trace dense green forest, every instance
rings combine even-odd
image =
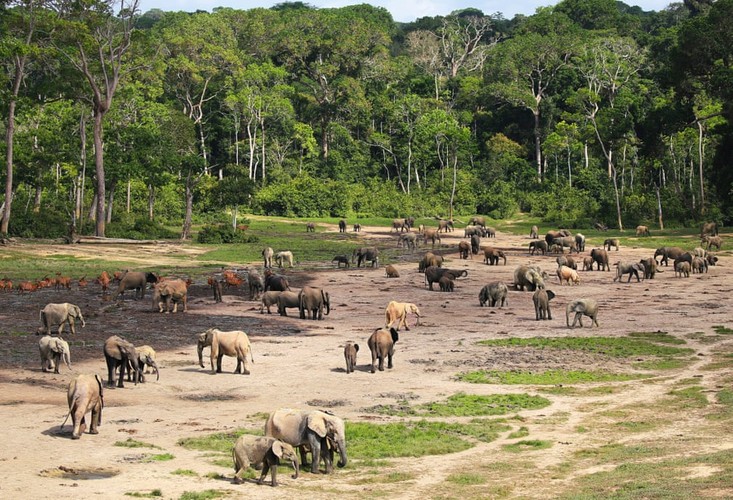
[[[612,0],[568,0],[510,20],[474,9],[397,24],[386,10],[365,4],[335,9],[316,8],[301,2],[244,10],[220,8],[212,12],[139,12],[138,0],[0,0],[0,81],[4,167],[1,234],[52,237],[66,235],[72,225],[79,233],[112,236],[136,234],[190,238],[193,224],[235,224],[240,213],[311,217],[435,216],[452,217],[477,213],[504,219],[521,210],[563,227],[586,227],[597,222],[621,229],[640,224],[678,226],[709,219],[727,223],[733,214],[733,129],[733,0],[687,0],[653,13]]]

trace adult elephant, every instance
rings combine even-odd
[[[399,339],[398,331],[393,328],[375,329],[367,342],[371,352],[371,374],[376,372],[377,359],[379,361],[378,366],[379,371],[384,371],[384,360],[387,359],[387,368],[392,370],[393,366],[394,345]]]
[[[42,371],[45,372],[51,369],[53,363],[54,373],[59,374],[59,368],[62,360],[70,370],[71,369],[70,360],[70,351],[68,343],[59,337],[53,337],[49,335],[44,335],[39,341],[39,351],[41,359]]]
[[[198,335],[197,349],[200,366],[204,368],[202,356],[203,350],[206,346],[211,346],[210,357],[211,369],[213,373],[221,373],[222,360],[224,355],[237,358],[237,365],[234,373],[250,374],[247,364],[248,360],[247,357],[248,353],[253,364],[253,360],[251,346],[249,339],[246,333],[242,331],[222,331],[216,328],[211,328]],[[213,366],[216,360],[216,368]]]
[[[275,274],[268,269],[265,274],[264,288],[265,292],[272,290],[273,291],[289,291],[290,289],[288,280],[284,276]]]
[[[289,291],[282,291],[277,298],[278,312],[280,316],[287,316],[287,308],[300,308],[300,301],[299,292]]]
[[[173,304],[173,313],[177,313],[178,304],[182,302],[183,312],[187,312],[187,295],[188,285],[185,280],[178,279],[162,281],[156,284],[153,289],[153,308],[161,312],[169,313],[171,309],[171,301]]]
[[[563,229],[559,230],[551,230],[546,233],[545,238],[546,243],[547,242],[548,246],[553,244],[553,240],[559,238],[566,237],[570,236],[570,231]]]
[[[508,294],[508,287],[503,281],[495,281],[484,286],[479,293],[479,297],[480,307],[486,306],[491,307],[502,307],[508,304],[507,298]]]
[[[390,229],[396,230],[401,232],[405,231],[409,231],[409,226],[405,223],[404,219],[394,219],[392,222],[392,228]]]
[[[464,237],[470,237],[474,235],[485,236],[485,228],[480,226],[466,226],[464,229]]]
[[[405,226],[409,229],[413,228],[415,225],[415,218],[410,216],[405,218],[404,221]]]
[[[267,291],[262,294],[261,301],[262,305],[260,309],[260,313],[264,313],[266,308],[268,314],[272,314],[270,309],[272,305],[277,305],[277,299],[280,294],[284,292],[281,291]]]
[[[707,235],[717,236],[719,231],[717,222],[706,222],[701,225],[701,229],[700,236],[702,238]]]
[[[529,238],[534,240],[537,239],[538,239],[539,229],[537,225],[533,225],[530,230],[530,233]]]
[[[417,245],[417,234],[413,232],[401,233],[398,240],[398,246],[407,248],[411,250],[415,249]]]
[[[146,288],[148,283],[157,283],[159,279],[157,275],[151,272],[145,272],[127,271],[121,278],[116,296],[124,299],[124,292],[130,289],[135,290],[135,299],[140,299],[144,298]]]
[[[591,250],[590,256],[593,262],[597,264],[597,270],[610,271],[609,260],[607,250],[598,248],[595,248]],[[592,269],[592,263],[591,265],[591,271]]]
[[[552,320],[550,306],[550,301],[556,296],[551,290],[539,289],[533,295],[533,300],[536,316],[536,320]]]
[[[323,320],[324,310],[325,306],[325,315],[330,314],[330,300],[329,293],[320,288],[304,286],[301,290],[298,296],[300,318],[305,320],[307,315],[308,319],[319,320]]]
[[[479,253],[480,247],[480,238],[479,236],[475,234],[471,236],[470,241],[471,249],[472,253],[477,255]]]
[[[115,386],[114,379],[115,371],[119,367],[120,372],[117,387],[124,388],[123,380],[125,375],[125,371],[130,365],[133,375],[133,381],[136,386],[141,377],[142,373],[139,363],[139,356],[133,344],[121,337],[117,336],[111,336],[104,343],[103,350],[108,370],[108,379],[107,384],[110,388]]]
[[[575,238],[574,236],[575,240],[576,248],[577,252],[584,252],[585,250],[585,246],[586,238],[583,234],[579,233],[576,233]]]
[[[429,240],[434,249],[436,239],[439,244],[442,244],[441,238],[438,230],[434,228],[426,229],[423,231],[424,243],[426,246]]]
[[[685,250],[679,247],[661,247],[655,250],[654,259],[656,261],[658,256],[662,256],[659,262],[659,265],[663,264],[667,267],[669,259],[674,260],[678,258],[685,253]]]
[[[293,263],[294,257],[292,251],[281,251],[276,253],[274,257],[278,267],[282,268],[284,263],[287,262],[289,267],[293,267]]]
[[[477,226],[486,227],[486,218],[482,216],[474,216],[470,218],[469,223],[470,225]]]
[[[467,270],[455,270],[433,266],[429,266],[425,271],[425,282],[428,286],[430,290],[433,290],[433,283],[439,282],[442,277],[448,275],[453,279],[458,279],[456,278],[467,276]]]
[[[356,261],[358,267],[360,267],[362,263],[371,262],[371,267],[379,267],[379,250],[375,247],[361,247],[354,250],[352,256],[352,263]]]
[[[443,261],[443,257],[435,254],[431,252],[427,252],[420,261],[418,268],[419,272],[424,272],[427,268],[431,266],[442,267]]]
[[[523,265],[516,268],[514,274],[514,285],[517,290],[522,291],[526,288],[527,290],[532,291],[545,288],[544,278],[542,270],[537,266]]]
[[[636,228],[636,236],[650,236],[650,231],[647,225],[638,225]]]
[[[471,244],[469,242],[465,241],[460,241],[458,245],[459,255],[461,259],[465,259],[472,258]]]
[[[338,222],[339,232],[345,233],[347,225],[346,220],[342,219]]]
[[[271,247],[267,247],[262,250],[261,254],[263,258],[263,263],[265,268],[267,269],[272,267],[272,260],[274,255],[274,251]]]
[[[641,263],[635,262],[627,262],[617,261],[614,265],[617,269],[617,274],[613,280],[614,282],[618,280],[620,283],[624,273],[629,275],[627,282],[628,284],[631,280],[632,276],[636,277],[638,283],[644,277],[645,267]],[[639,274],[641,273],[641,279]]]
[[[575,252],[580,253],[576,245],[576,239],[572,236],[566,236],[564,237],[556,238],[552,240],[551,244],[560,246],[563,252],[565,247],[569,247],[569,253]]]
[[[501,250],[499,250],[492,247],[485,247],[484,250],[484,262],[488,265],[498,265],[499,259],[503,259],[503,263],[505,266],[507,261],[506,254]]]
[[[248,271],[247,278],[249,288],[250,300],[257,300],[259,296],[264,290],[264,281],[262,277],[255,268],[253,268]]]
[[[73,428],[72,433],[72,439],[79,439],[81,435],[86,429],[86,414],[91,412],[91,418],[89,434],[98,434],[98,427],[101,423],[102,410],[104,406],[103,397],[103,385],[102,380],[97,374],[80,374],[73,380],[70,383],[67,390],[67,400],[69,408],[69,412],[67,416],[71,416]]]
[[[58,335],[62,334],[64,328],[64,324],[68,323],[72,334],[76,334],[75,327],[75,322],[78,318],[83,328],[85,325],[85,321],[81,312],[80,308],[76,305],[69,303],[49,303],[40,311],[39,315],[42,326],[38,329],[37,334],[42,333],[49,335],[51,326],[59,324]]]
[[[654,279],[656,272],[664,272],[657,269],[657,261],[653,258],[640,259],[639,263],[643,266],[644,272],[644,279]]]
[[[437,228],[438,233],[443,232],[452,232],[454,229],[454,225],[452,220],[440,220],[438,223],[438,230]]]
[[[577,299],[568,303],[566,307],[566,323],[569,329],[575,327],[576,323],[579,323],[581,328],[583,327],[582,318],[583,315],[587,316],[591,318],[591,329],[594,325],[599,326],[597,319],[598,307],[597,302],[593,299]],[[571,313],[575,313],[574,322],[570,323],[569,318]]]
[[[548,243],[543,240],[534,240],[529,243],[529,251],[530,255],[534,255],[538,251],[545,255],[548,250]]]
[[[337,465],[344,468],[347,464],[347,458],[344,420],[332,414],[318,410],[279,409],[271,413],[265,425],[265,435],[273,437],[300,449],[302,466],[306,465],[305,449],[306,445],[312,453],[311,472],[317,474],[321,455],[326,459],[326,473],[332,472],[332,466],[328,449],[329,442],[338,451],[340,458]]]

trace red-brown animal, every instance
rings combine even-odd
[[[111,281],[110,275],[105,271],[102,271],[102,272],[98,278],[97,277],[97,282],[101,285],[103,294],[104,295],[108,293],[108,289]]]

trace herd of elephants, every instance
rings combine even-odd
[[[328,411],[279,409],[271,413],[266,423],[264,436],[241,435],[232,450],[236,482],[241,482],[243,473],[250,466],[261,470],[260,484],[270,472],[272,486],[277,485],[277,467],[281,460],[292,463],[297,478],[299,471],[298,448],[301,464],[306,464],[307,453],[311,454],[311,471],[317,473],[322,460],[328,473],[332,471],[334,454],[339,454],[338,467],[347,465],[345,426],[342,419]],[[560,284],[574,285],[580,283],[579,271],[609,271],[615,266],[614,281],[653,279],[660,265],[672,265],[676,278],[689,277],[691,273],[704,273],[719,260],[709,250],[722,248],[722,241],[715,223],[706,223],[701,227],[700,246],[689,250],[678,247],[659,247],[649,259],[609,263],[609,251],[620,246],[617,238],[607,238],[601,247],[586,250],[586,236],[563,229],[550,230],[541,238],[537,226],[531,228],[528,254],[556,254],[555,274]],[[419,258],[418,269],[424,276],[424,284],[432,291],[435,284],[441,292],[453,292],[455,280],[467,275],[467,271],[445,267],[442,253],[457,251],[461,260],[481,254],[486,265],[506,265],[507,254],[495,245],[485,244],[497,235],[483,217],[473,217],[464,229],[464,239],[450,250],[440,245],[441,235],[455,230],[452,221],[441,220],[435,228],[417,227],[411,218],[394,220],[390,232],[397,231],[397,245],[414,251],[420,243],[426,246],[438,242],[442,251],[427,251]],[[73,428],[71,437],[78,440],[87,429],[87,414],[92,413],[87,432],[97,435],[104,404],[104,385],[124,387],[124,381],[141,382],[148,367],[159,377],[155,349],[146,345],[137,346],[114,334],[105,341],[103,350],[108,370],[107,381],[94,374],[80,374],[68,386],[67,397]],[[262,250],[264,276],[251,267],[246,274],[228,271],[208,279],[216,301],[221,301],[222,288],[247,282],[250,298],[261,301],[261,312],[271,313],[270,308],[276,306],[278,314],[286,316],[288,308],[297,308],[301,319],[322,320],[330,311],[330,294],[322,288],[305,286],[298,292],[291,290],[287,277],[274,272],[273,263],[282,269],[285,264],[293,265],[293,254],[289,251],[275,253],[270,247]],[[73,335],[77,323],[86,324],[81,309],[72,303],[50,303],[40,311],[39,346],[42,370],[58,372],[62,362],[70,368],[69,344],[61,337],[66,324]],[[552,320],[551,301],[556,295],[546,287],[551,274],[536,265],[525,264],[515,267],[512,283],[493,281],[482,287],[478,297],[480,306],[505,307],[509,289],[532,292],[536,320]],[[187,311],[187,280],[161,278],[150,272],[127,271],[112,278],[100,276],[105,294],[108,282],[117,282],[116,298],[123,299],[126,290],[133,290],[136,298],[144,298],[146,287],[153,287],[153,307],[162,312],[177,311],[178,305]],[[391,367],[399,330],[409,330],[407,316],[414,315],[418,325],[421,314],[416,303],[392,301],[386,305],[384,327],[377,328],[366,341],[371,354],[371,373]],[[236,373],[250,374],[252,352],[247,334],[242,331],[227,331],[211,328],[199,335],[197,347],[199,365],[204,369],[203,352],[208,346],[212,371],[220,372],[224,355],[237,359]],[[579,297],[565,305],[567,327],[583,326],[583,317],[589,317],[591,327],[598,326],[598,304],[595,299]],[[336,255],[332,261],[337,267],[354,265],[380,267],[379,246],[357,247],[351,255]],[[347,374],[354,371],[359,344],[348,341],[343,349]],[[396,266],[386,265],[386,278],[400,277]],[[649,236],[647,226],[637,226],[636,236]],[[339,222],[339,232],[346,232],[346,220]],[[305,230],[313,231],[316,225],[308,223]],[[356,224],[353,231],[361,231],[361,226]]]

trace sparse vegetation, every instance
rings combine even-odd
[[[146,448],[161,449],[160,447],[153,444],[143,442],[135,440],[129,437],[126,441],[118,441],[114,443],[114,446],[130,448]]]
[[[458,376],[459,380],[473,383],[496,384],[549,385],[599,382],[626,381],[649,377],[649,375],[635,374],[611,373],[599,371],[571,370],[550,370],[539,373],[524,371],[490,371],[480,370],[472,372],[463,373]]]
[[[126,492],[125,495],[128,496],[140,498],[155,498],[163,496],[161,489],[155,489],[145,493],[141,492]]]
[[[514,452],[519,452],[537,450],[545,449],[551,447],[552,445],[551,441],[541,440],[523,440],[515,443],[507,444],[503,445],[502,448],[507,451]]]
[[[693,353],[692,349],[665,346],[639,338],[622,337],[618,338],[604,337],[535,337],[533,338],[516,338],[487,340],[479,341],[479,344],[489,347],[532,347],[540,349],[563,349],[590,352],[612,357],[621,358],[640,356],[685,356]]]
[[[214,500],[219,498],[223,498],[229,495],[229,492],[225,490],[209,489],[204,491],[196,492],[186,491],[180,496],[179,500]]]

